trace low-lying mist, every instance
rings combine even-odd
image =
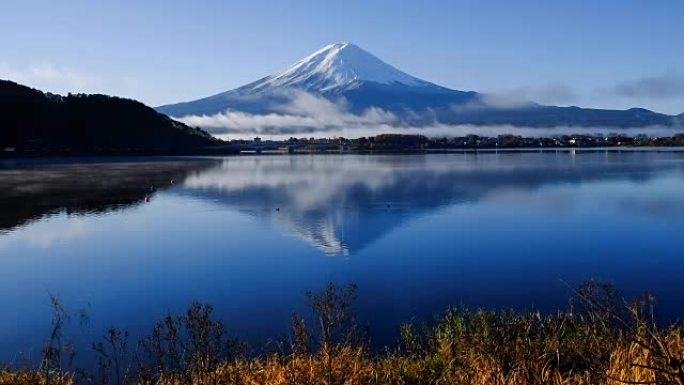
[[[378,107],[371,107],[359,112],[353,112],[345,99],[330,100],[324,97],[301,91],[291,91],[287,102],[273,107],[270,112],[262,114],[233,110],[211,115],[191,115],[175,118],[180,121],[191,126],[198,126],[223,139],[244,139],[256,136],[266,136],[270,139],[277,140],[292,137],[341,137],[354,138],[396,133],[405,134],[418,134],[430,137],[451,137],[472,134],[484,136],[496,136],[502,134],[512,134],[529,137],[542,137],[577,134],[586,135],[606,135],[610,133],[618,133],[634,136],[643,134],[651,137],[658,136],[670,136],[683,132],[681,121],[671,126],[651,126],[631,128],[619,127],[589,127],[567,126],[541,127],[525,127],[510,125],[492,125],[450,124],[439,121],[436,116],[427,123],[418,124],[412,123],[392,112]],[[466,108],[492,108],[503,109],[519,107],[518,103],[508,103],[502,104],[499,98],[486,97],[478,101],[475,107],[471,102]],[[454,108],[464,108],[464,106],[454,106]]]

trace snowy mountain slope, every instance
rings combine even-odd
[[[405,126],[436,124],[503,125],[534,127],[575,126],[594,127],[621,127],[672,126],[682,119],[642,109],[618,110],[585,109],[577,107],[544,106],[529,102],[511,105],[494,104],[487,95],[450,89],[414,77],[401,71],[355,45],[346,43],[328,45],[281,71],[236,89],[193,101],[157,107],[158,111],[178,118],[222,114],[228,111],[261,116],[276,114],[291,113],[293,105],[298,106],[296,115],[308,115],[300,100],[303,93],[335,103],[344,113],[361,114],[373,109],[380,109],[393,119],[388,124]],[[319,102],[309,108],[320,108]],[[312,116],[321,111],[309,111]],[[309,131],[317,127],[306,127]]]
[[[243,91],[258,91],[266,88],[285,87],[294,87],[310,91],[323,92],[340,92],[356,88],[363,82],[372,82],[387,85],[400,85],[412,87],[432,87],[436,85],[409,75],[383,62],[375,56],[352,44],[346,43],[329,45],[298,62],[292,66],[278,73],[243,87]]]

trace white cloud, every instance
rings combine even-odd
[[[517,88],[511,91],[512,92],[523,97],[541,104],[554,105],[566,105],[577,101],[581,98],[578,92],[566,84],[556,82]]]
[[[48,63],[31,64],[23,67],[10,64],[6,62],[0,62],[0,79],[10,80],[45,92],[50,92],[65,95],[69,93],[100,93],[124,97],[131,97],[135,98],[146,91],[139,80],[130,76],[111,76],[101,77],[72,68]]]
[[[376,107],[372,107],[359,114],[354,114],[348,110],[348,105],[344,99],[333,102],[323,97],[300,91],[292,91],[290,102],[274,107],[275,112],[266,114],[252,114],[239,111],[229,111],[213,115],[186,116],[176,119],[191,126],[200,126],[215,134],[238,133],[242,132],[254,134],[272,132],[284,133],[327,131],[352,127],[366,127],[398,123],[397,117],[392,113]]]
[[[462,104],[454,105],[452,108],[453,111],[460,112],[464,112],[491,109],[498,109],[502,110],[522,108],[532,106],[533,102],[519,95],[512,93],[490,93],[488,94],[480,94],[477,99]]]
[[[633,81],[625,82],[616,85],[613,90],[614,94],[621,97],[630,98],[648,98],[667,99],[680,98],[684,97],[684,74],[675,72],[669,72],[663,75],[647,77]]]
[[[34,64],[24,68],[13,67],[7,63],[0,63],[0,78],[6,79],[41,89],[59,92],[82,92],[92,87],[96,82],[93,77],[69,68],[56,66],[49,63]]]
[[[488,106],[499,108],[515,108],[536,103],[547,105],[566,105],[576,102],[580,100],[580,96],[576,90],[563,83],[555,82],[542,84],[525,86],[508,89],[485,94],[483,102]]]

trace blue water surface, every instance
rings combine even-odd
[[[550,152],[504,152],[404,155],[245,156],[196,159],[100,160],[4,164],[0,169],[0,205],[3,217],[0,232],[0,361],[36,358],[50,329],[50,293],[58,295],[70,317],[65,336],[85,350],[111,326],[130,331],[133,339],[150,331],[153,323],[169,313],[181,313],[193,300],[212,304],[232,335],[258,344],[287,335],[292,311],[307,313],[305,291],[321,289],[328,282],[359,285],[355,311],[377,346],[394,342],[401,322],[411,320],[428,321],[445,308],[459,305],[551,311],[566,308],[571,286],[591,278],[611,282],[627,296],[635,296],[647,290],[657,295],[659,316],[674,320],[684,315],[684,151],[556,151]]]

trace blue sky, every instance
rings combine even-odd
[[[614,108],[640,106],[668,113],[684,113],[684,53],[682,49],[684,0],[643,1],[629,0],[573,1],[481,1],[473,0],[429,1],[350,0],[340,1],[264,1],[195,1],[3,0],[0,6],[0,76],[54,92],[99,92],[131,97],[153,105],[189,100],[231,89],[275,72],[331,42],[352,42],[410,74],[451,88],[521,95],[543,103]]]

